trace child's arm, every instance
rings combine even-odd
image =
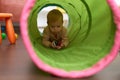
[[[45,28],[43,32],[42,44],[47,47],[50,47],[51,46],[51,42],[49,40],[49,35],[48,28]]]
[[[42,42],[43,45],[47,47],[50,47],[51,46],[51,42],[45,39],[43,39]]]
[[[63,28],[62,40],[62,44],[61,45],[65,47],[69,44],[68,35],[67,37],[67,32],[66,28]]]

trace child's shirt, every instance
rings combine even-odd
[[[53,34],[50,30],[48,26],[44,29],[43,33],[43,37],[42,42],[45,46],[49,47],[51,43],[51,42],[56,41],[62,41],[62,42],[66,48],[67,44],[68,46],[69,40],[68,42],[67,29],[64,27],[62,27],[62,30],[56,34]]]

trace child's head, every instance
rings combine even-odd
[[[47,21],[48,25],[50,28],[50,29],[53,33],[57,33],[57,32],[61,31],[63,24],[63,17],[62,13],[58,10],[56,9],[54,9],[50,11],[47,16]]]

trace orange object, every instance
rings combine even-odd
[[[11,44],[15,44],[16,39],[14,30],[13,26],[12,21],[10,18],[6,18],[5,20],[6,24],[6,30],[8,38]]]
[[[13,16],[11,13],[0,13],[0,18],[9,18]]]
[[[11,44],[15,44],[16,40],[14,28],[12,23],[11,16],[12,18],[12,14],[10,13],[0,13],[0,18],[1,18],[5,19],[6,27],[6,32],[8,37],[8,41],[9,40]],[[0,34],[0,44],[2,42],[2,38]],[[1,30],[0,33],[1,35]]]

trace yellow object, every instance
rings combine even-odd
[[[16,39],[18,39],[18,34],[16,32],[15,35]]]
[[[66,13],[65,10],[59,7],[55,8],[58,10],[62,13]]]

